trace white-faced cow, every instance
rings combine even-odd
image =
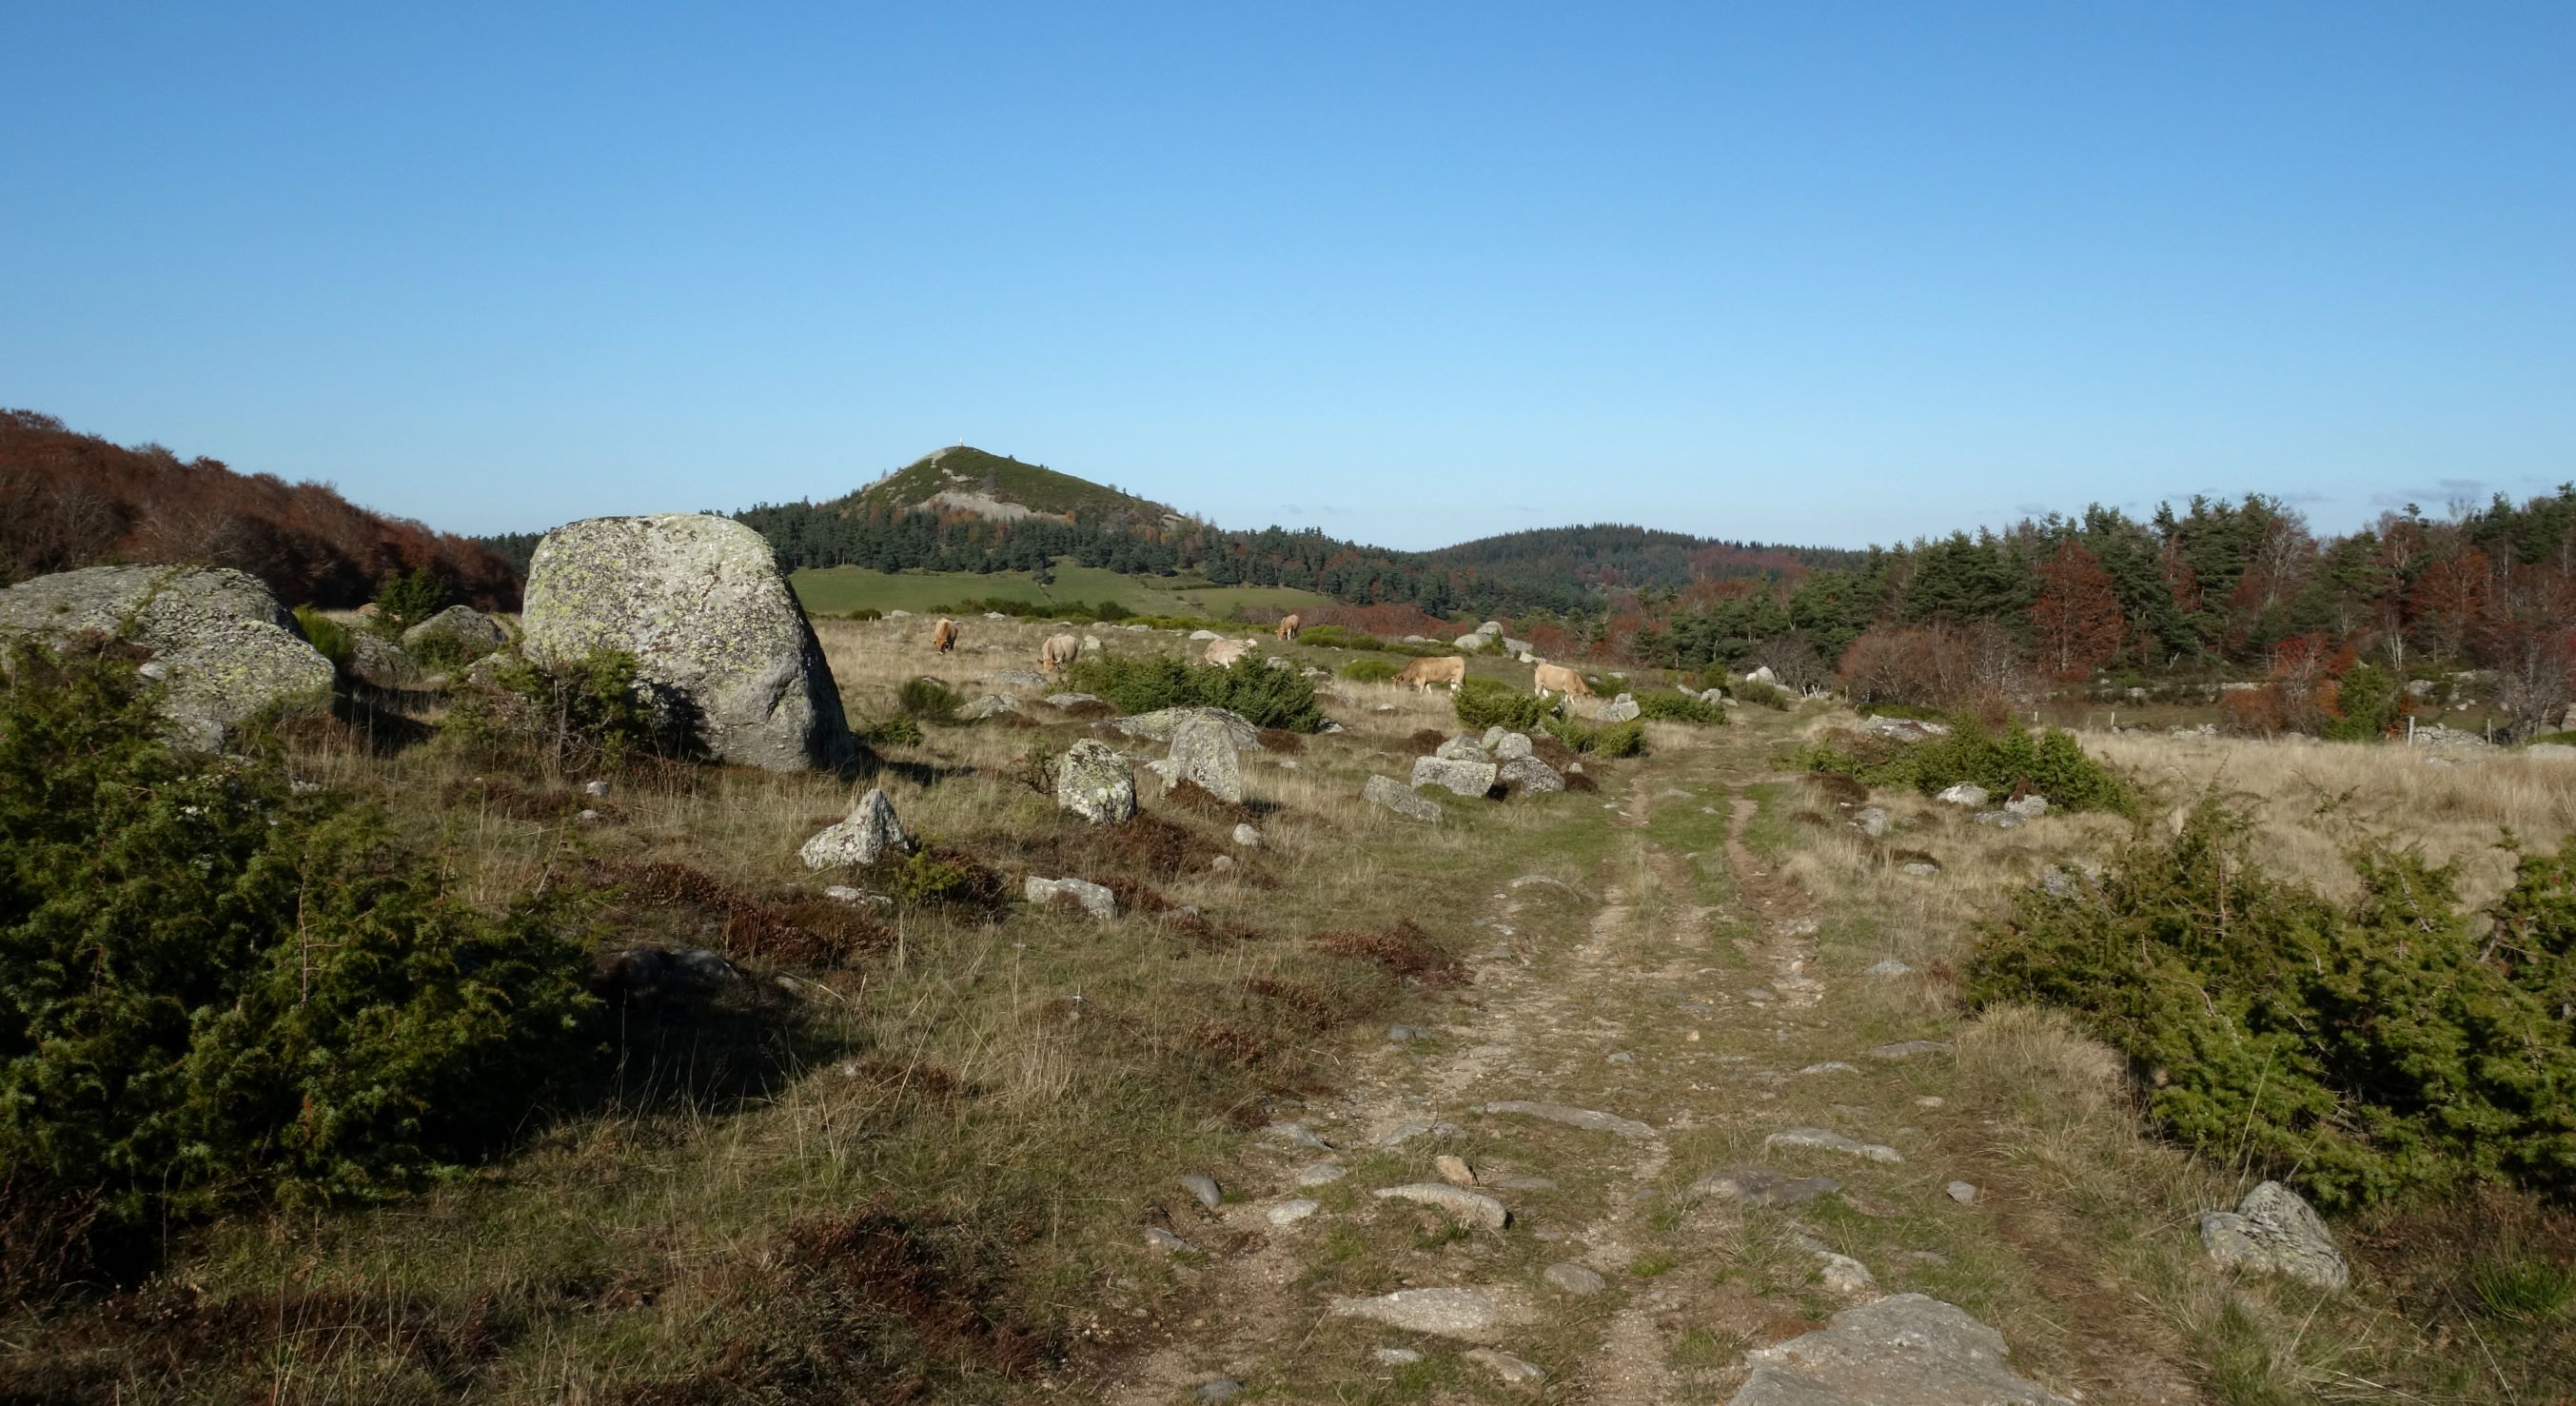
[[[1041,647],[1039,665],[1041,672],[1051,676],[1078,659],[1081,647],[1079,638],[1071,634],[1060,634],[1047,639]]]

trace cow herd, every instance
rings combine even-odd
[[[1395,682],[1410,684],[1421,692],[1444,685],[1455,692],[1464,683],[1466,659],[1459,656],[1415,657],[1397,674]],[[1583,697],[1597,697],[1577,669],[1541,662],[1535,664],[1534,689],[1543,700],[1555,693]],[[1071,633],[1049,636],[1041,645],[1037,668],[1050,677],[1078,660],[1082,641]],[[1239,640],[1212,641],[1203,658],[1212,665],[1230,665],[1243,657],[1250,646]],[[955,620],[941,617],[932,626],[931,641],[935,654],[945,655],[955,651],[960,633]],[[1276,626],[1277,639],[1294,642],[1303,627],[1299,615],[1289,613]]]

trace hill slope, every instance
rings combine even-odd
[[[288,483],[271,474],[242,474],[209,457],[184,461],[161,445],[121,447],[100,437],[68,430],[59,419],[24,409],[0,413],[0,583],[96,564],[125,562],[227,566],[261,577],[287,602],[350,607],[369,600],[385,576],[424,567],[443,579],[460,599],[488,608],[514,608],[520,593],[521,573],[506,559],[474,541],[352,505],[327,483]]]
[[[1181,520],[1171,508],[1085,479],[963,445],[943,448],[863,488],[842,502],[897,510],[971,515],[998,521],[1016,521],[1043,514],[1070,520],[1093,517],[1159,524]]]

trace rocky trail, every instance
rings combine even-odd
[[[1751,842],[1767,781],[1751,756],[1717,751],[1642,772],[1626,796],[1603,804],[1614,842],[1596,874],[1529,872],[1460,903],[1478,938],[1471,981],[1440,1028],[1393,1027],[1338,1094],[1265,1131],[1241,1166],[1172,1169],[1197,1180],[1169,1225],[1147,1233],[1172,1256],[1186,1309],[1105,1398],[1130,1404],[1201,1401],[1919,1402],[2044,1403],[2088,1399],[2082,1386],[2061,1395],[2019,1376],[2002,1335],[1934,1293],[1952,1260],[1939,1249],[1902,1250],[1914,1206],[1969,1217],[1979,1191],[1941,1167],[1936,1139],[1906,1124],[1909,1110],[1938,1106],[1945,1042],[1884,1039],[1883,1016],[1845,1015],[1837,984],[1904,979],[1900,968],[1829,976],[1818,957],[1818,912]]]

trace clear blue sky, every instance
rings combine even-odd
[[[2340,529],[2394,501],[2541,490],[2576,475],[2576,5],[2382,3],[1169,6],[19,4],[0,9],[0,398],[104,434],[340,486],[355,500],[461,531],[544,527],[576,516],[834,495],[940,445],[964,441],[1115,483],[1239,527],[1278,521],[1410,548],[1527,526],[1616,519],[1724,536],[1858,545],[2098,501],[2265,489]]]

